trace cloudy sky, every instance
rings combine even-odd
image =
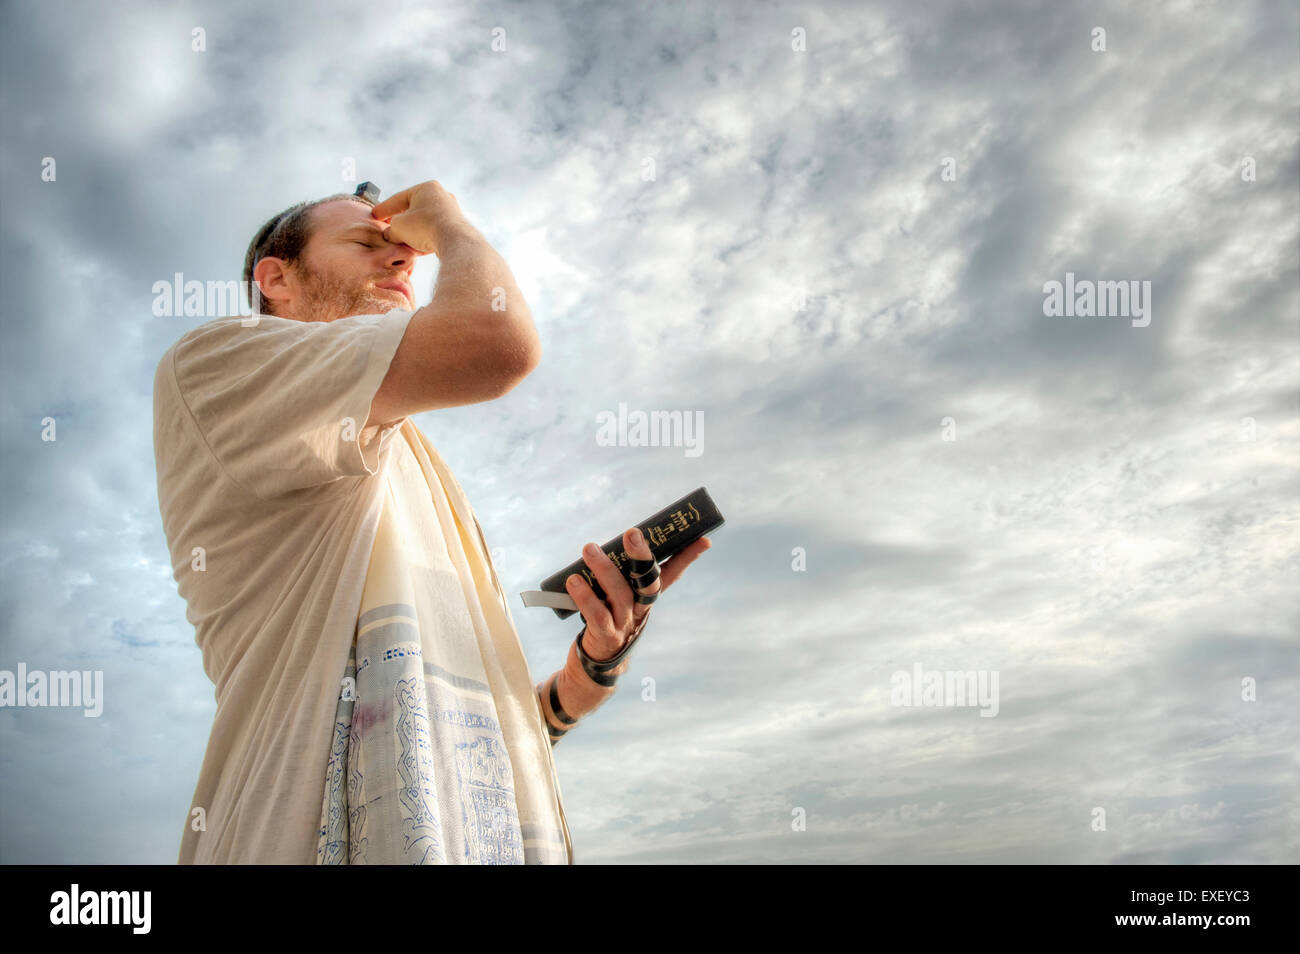
[[[518,604],[516,593],[695,487],[705,485],[728,520],[709,551],[661,603],[617,695],[555,750],[578,862],[1282,862],[1300,857],[1297,550],[1300,495],[1300,83],[1298,7],[1284,2],[652,4],[426,3],[388,6],[11,2],[0,7],[3,96],[3,527],[0,668],[103,670],[105,711],[0,708],[0,862],[174,863],[216,704],[173,578],[157,505],[152,440],[152,373],[163,350],[204,319],[153,315],[155,281],[237,279],[247,241],[265,218],[296,201],[353,189],[347,164],[388,193],[438,178],[514,269],[543,338],[544,364],[503,400],[416,416],[468,492],[491,543],[535,677],[559,668],[578,623]],[[699,453],[684,446],[600,446],[597,415],[630,410],[681,411],[704,422]],[[896,705],[896,671],[997,673],[997,715],[974,706]],[[1048,316],[1044,285],[1067,278],[1150,290],[1104,317]],[[438,264],[430,256],[416,269],[421,303],[428,300]]]

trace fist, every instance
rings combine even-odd
[[[443,234],[449,226],[467,223],[454,195],[433,179],[399,192],[374,206],[370,217],[388,224],[383,234],[386,241],[397,244],[405,244],[424,254],[440,254]]]

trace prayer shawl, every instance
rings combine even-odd
[[[572,848],[544,717],[508,607],[477,520],[459,484],[427,437],[407,418],[400,431],[419,466],[459,578],[472,627],[437,624],[458,617],[423,589],[403,542],[403,505],[389,486],[370,558],[354,638],[337,706],[333,739],[326,773],[317,852],[319,864],[572,864]],[[454,633],[465,633],[460,645],[446,645]]]

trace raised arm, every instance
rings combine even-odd
[[[506,262],[461,212],[454,196],[434,180],[400,192],[374,207],[372,217],[389,223],[385,238],[440,257],[440,272],[431,302],[414,313],[388,371],[372,403],[367,425],[384,424],[420,412],[493,400],[509,392],[540,363],[541,345],[529,308]]]

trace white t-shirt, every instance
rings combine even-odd
[[[383,476],[402,440],[397,422],[364,428],[371,404],[414,312],[395,308],[383,315],[354,316],[330,322],[303,322],[268,316],[216,318],[185,334],[160,359],[154,382],[155,446],[160,511],[177,582],[218,702],[216,715],[183,836],[178,862],[314,864],[339,689],[356,629],[371,548],[390,483]]]

